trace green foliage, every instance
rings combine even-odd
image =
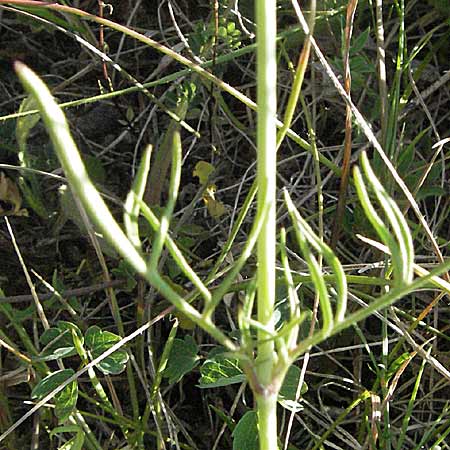
[[[25,168],[36,168],[33,163],[34,158],[28,150],[27,143],[30,133],[40,120],[40,114],[34,114],[21,117],[17,120],[16,129],[16,137],[19,149],[18,155],[21,166]],[[42,195],[40,185],[37,178],[34,174],[28,174],[21,177],[19,185],[21,189],[25,199],[29,205],[41,218],[49,218],[49,213],[45,205]],[[37,109],[37,104],[34,98],[30,96],[24,99],[18,111],[21,113]]]
[[[93,182],[104,182],[106,174],[100,162],[92,158],[83,164],[63,116],[43,84],[26,68],[17,64],[18,73],[27,89],[34,96],[75,196],[65,198],[63,208],[69,212],[76,198],[80,200],[97,230],[124,260],[114,274],[128,280],[128,290],[135,288],[134,272],[144,279],[162,296],[176,307],[174,314],[203,330],[219,343],[201,364],[199,386],[206,389],[246,382],[253,391],[256,409],[245,413],[233,430],[233,450],[277,449],[276,402],[294,413],[302,410],[299,397],[309,389],[304,382],[299,393],[300,370],[294,361],[312,347],[429,283],[430,279],[413,278],[414,254],[411,235],[403,211],[393,200],[394,193],[378,180],[365,154],[361,158],[362,171],[355,167],[353,180],[363,207],[354,207],[356,222],[370,222],[382,243],[372,243],[387,254],[386,276],[392,275],[383,294],[371,297],[370,305],[350,313],[345,310],[352,276],[344,272],[343,260],[324,242],[323,211],[319,211],[318,233],[314,214],[297,208],[287,192],[285,198],[301,254],[301,277],[306,279],[305,290],[313,290],[319,302],[317,326],[311,334],[307,323],[309,295],[305,302],[288,265],[283,263],[285,287],[270,282],[275,273],[276,247],[275,215],[271,213],[276,204],[275,117],[275,73],[258,83],[258,181],[247,199],[216,266],[206,275],[202,270],[197,274],[191,265],[195,258],[191,251],[199,241],[198,233],[185,233],[172,218],[181,180],[182,150],[178,118],[173,118],[161,152],[155,156],[165,158],[166,167],[172,166],[166,205],[157,210],[146,205],[144,193],[150,168],[151,146],[145,149],[138,172],[125,204],[125,231],[106,206]],[[129,448],[143,448],[154,435],[157,449],[166,445],[164,417],[172,417],[159,391],[162,375],[175,384],[200,364],[199,347],[191,336],[176,340],[176,323],[165,345],[151,390],[151,399],[142,411],[142,403],[132,396],[133,415],[123,414],[110,401],[92,367],[86,370],[99,399],[96,407],[111,417],[103,419],[121,430]],[[120,336],[93,325],[84,334],[77,325],[62,321],[43,333],[40,339],[45,348],[31,363],[46,362],[78,355],[82,368],[122,341]],[[197,29],[189,36],[192,52],[208,60],[218,51],[234,50],[241,46],[242,36],[238,26],[223,13],[216,31],[213,25],[197,22]],[[198,74],[200,78],[179,87],[174,100],[186,110],[198,91],[214,83],[222,88],[225,83],[213,76],[222,69],[207,71],[158,44],[154,46]],[[416,141],[399,154],[397,169],[410,187],[418,187],[417,198],[443,194],[438,185],[416,186],[423,172],[417,163],[424,155],[417,155]],[[354,88],[361,88],[368,74],[376,75],[375,66],[366,52],[370,29],[366,29],[353,40],[350,56]],[[127,367],[128,351],[121,349],[105,357],[95,366],[104,374],[119,374],[127,368],[130,393],[135,379],[131,365]],[[55,415],[64,423],[75,410],[78,390],[76,382],[72,382],[55,397]],[[94,437],[84,440],[84,434],[89,426],[56,427],[51,434],[76,433],[61,449],[101,448]],[[224,331],[219,303],[237,290],[240,301],[237,305],[239,330]],[[67,369],[47,375],[33,390],[32,395],[41,398],[63,383],[75,371]],[[233,241],[244,229],[243,224],[258,189],[258,206],[250,233],[245,230],[246,242],[242,247]],[[408,354],[396,358],[381,371],[384,381],[389,381],[407,359]],[[260,53],[265,48],[257,44],[259,69],[276,68],[276,54],[270,59]],[[17,134],[24,146],[34,124],[30,115],[29,120],[19,124]],[[258,239],[257,278],[244,280],[254,272],[253,262],[243,269]],[[14,325],[21,338],[26,335],[20,322],[30,318],[34,310],[17,313]],[[146,350],[142,338],[138,344],[137,364],[146,365]],[[151,40],[130,29],[115,28],[148,44]],[[336,428],[357,403],[352,403],[327,432]],[[144,306],[139,297],[138,324],[145,324]],[[160,189],[169,177],[156,166]],[[125,335],[119,311],[113,311],[120,334]],[[275,18],[275,14],[259,14],[258,24]],[[433,167],[427,178],[433,182],[438,179],[438,167]],[[220,414],[231,430],[232,412]],[[154,414],[157,432],[148,428],[150,414]],[[298,98],[292,96],[288,99],[294,113]],[[285,133],[290,133],[291,120],[288,114]],[[284,240],[281,251],[293,253]],[[274,92],[260,91],[261,86],[272,86]],[[1,309],[10,317],[15,311],[6,307]],[[24,337],[29,353],[34,354],[32,345]],[[448,266],[441,266],[433,273],[436,277]],[[83,417],[82,413],[71,417],[71,423]],[[152,325],[149,321],[134,337]],[[305,76],[299,68],[294,77]],[[238,274],[243,287],[235,285]],[[268,98],[273,102],[272,109],[265,103]],[[343,16],[344,8],[332,14]],[[210,173],[198,176],[207,181]],[[258,38],[267,34],[259,29]],[[147,222],[145,231],[141,214]],[[182,275],[183,282],[173,279]],[[393,103],[401,97],[393,95]],[[49,373],[45,365],[40,371]],[[343,64],[339,57],[334,64]],[[265,8],[270,2],[260,2]]]
[[[137,284],[137,282],[132,269],[129,264],[125,260],[121,260],[118,265],[118,266],[112,269],[112,272],[117,279],[126,279],[126,285],[125,290],[129,292],[133,291]]]
[[[78,385],[76,381],[73,381],[64,388],[55,398],[55,414],[60,422],[65,422],[70,416],[75,409],[78,397]]]
[[[308,386],[304,380],[301,386],[301,388],[299,391],[299,384],[301,376],[301,370],[295,365],[291,365],[289,368],[278,396],[278,400],[281,405],[285,408],[289,410],[295,411],[299,411],[301,407],[299,400],[308,390]]]
[[[61,446],[58,450],[82,450],[84,442],[84,434],[80,432],[80,433],[75,434],[77,435],[66,442],[66,443]]]
[[[62,422],[66,421],[72,413],[76,405],[78,396],[78,387],[76,381],[73,381],[55,396],[55,416]],[[34,388],[31,393],[31,398],[35,398],[39,399],[44,397],[51,392],[68,379],[75,374],[74,369],[63,369],[50,374],[40,381]]]
[[[219,22],[218,35],[223,41],[230,49],[234,50],[238,49],[241,45],[242,34],[240,30],[236,27],[236,23],[232,21],[228,20],[224,17],[220,17]]]
[[[35,16],[39,17],[47,21],[51,24],[56,24],[64,28],[81,33],[86,33],[86,29],[79,21],[78,24],[80,26],[76,26],[73,20],[68,21],[60,16],[45,8],[36,7],[32,5],[31,6],[25,5],[27,6],[17,5],[16,8],[30,13]],[[46,26],[43,22],[39,22],[35,20],[29,16],[19,16],[23,22],[30,25],[33,29],[33,31],[38,32],[45,30],[48,32],[54,32],[54,27],[50,26]]]
[[[169,383],[171,384],[180,381],[183,376],[193,370],[199,364],[198,347],[194,339],[190,336],[185,336],[185,339],[174,339],[172,347],[166,367],[163,373],[164,377],[169,378]]]
[[[120,336],[108,331],[103,331],[97,326],[91,326],[86,332],[85,337],[86,345],[93,360],[109,349],[121,340]],[[127,351],[122,349],[119,349],[108,356],[96,365],[97,368],[106,375],[111,374],[116,375],[121,373],[124,371],[129,358]]]
[[[16,137],[19,147],[20,151],[25,151],[28,137],[33,128],[36,126],[40,119],[40,114],[33,114],[22,117],[17,120],[16,129]],[[38,109],[37,108],[37,104],[35,100],[32,96],[28,96],[23,100],[19,109],[19,112],[22,113]]]
[[[40,338],[40,343],[45,346],[37,360],[48,361],[55,360],[77,355],[77,351],[75,348],[72,335],[69,328],[65,326],[62,322],[59,322],[57,327],[52,327],[44,331]]]
[[[207,358],[200,368],[201,377],[199,381],[199,388],[214,388],[226,386],[245,381],[245,376],[239,366],[239,360],[233,357],[222,348],[214,348],[209,354]]]
[[[190,109],[195,106],[198,102],[196,100],[197,86],[194,82],[190,81],[186,81],[178,85],[176,91],[167,93],[167,103],[170,108],[175,109],[183,103],[186,102],[190,105]]]
[[[195,26],[193,31],[189,36],[189,43],[192,49],[195,54],[210,57],[211,45],[216,33],[214,23],[206,24],[202,22],[198,22]],[[236,23],[226,18],[222,17],[219,20],[219,26],[217,32],[218,42],[215,44],[219,46],[223,44],[231,50],[235,50],[241,47],[242,43],[242,34],[236,25]]]
[[[244,415],[240,420],[236,426],[233,432],[233,450],[259,450],[258,427],[257,414],[253,411],[247,411]]]
[[[80,426],[76,425],[66,425],[64,426],[59,426],[53,429],[50,433],[50,438],[54,438],[53,437],[58,434],[69,433],[75,433],[74,437],[64,443],[58,450],[82,450],[85,439],[85,432]]]
[[[44,331],[40,338],[41,344],[45,346],[40,355],[34,358],[35,361],[48,361],[59,360],[78,355],[84,364],[87,364],[85,345],[89,350],[92,359],[96,358],[122,339],[117,334],[102,330],[97,326],[93,326],[88,329],[84,336],[78,326],[70,322],[59,321],[57,325]],[[78,384],[74,380],[55,396],[55,415],[62,422],[69,418],[76,406],[78,395]],[[32,397],[41,398],[48,394],[67,379],[74,374],[73,369],[65,369],[53,373],[41,380],[33,390]],[[111,374],[115,375],[122,373],[125,368],[129,358],[126,350],[118,349],[95,366],[103,373],[107,375]],[[95,375],[91,374],[92,380]]]
[[[39,382],[34,388],[31,394],[31,398],[41,398],[45,396],[73,375],[74,375],[73,369],[63,369],[50,374]]]
[[[450,17],[450,5],[447,0],[428,0],[428,4],[429,3],[435,7],[444,17]]]
[[[409,353],[405,352],[406,353],[403,353],[394,360],[389,367],[386,373],[386,379],[387,381],[391,379],[397,372],[404,363],[410,359],[411,359],[411,355]]]
[[[372,59],[365,53],[364,49],[365,49],[370,32],[370,28],[367,29],[354,38],[351,44],[350,51],[350,67],[352,82],[352,90],[359,90],[366,87],[366,81],[368,75],[376,73],[376,68]],[[332,61],[341,74],[344,73],[344,63],[342,57],[337,57]]]
[[[62,278],[58,272],[58,270],[54,270],[52,277],[52,286],[58,294],[65,292],[67,288]],[[81,307],[80,303],[77,297],[73,296],[66,298],[67,302],[72,309],[80,313]],[[44,303],[46,308],[59,308],[61,303],[60,298],[55,294],[52,298],[45,302]]]

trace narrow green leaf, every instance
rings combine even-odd
[[[411,357],[410,353],[406,352],[404,352],[393,361],[390,365],[385,376],[387,381],[394,375],[402,365],[406,361],[411,358]]]
[[[350,54],[353,55],[361,51],[364,47],[365,46],[369,36],[370,31],[370,27],[368,27],[368,28],[353,39],[350,50]]]
[[[43,355],[38,357],[32,358],[34,362],[35,361],[51,361],[65,358],[77,355],[77,352],[74,346],[67,347],[63,347],[57,348],[53,350],[46,350]]]
[[[48,9],[43,7],[15,5],[15,8],[21,10],[28,12],[33,15],[37,16],[53,24],[58,25],[63,28],[76,32],[80,33],[81,36],[86,35],[87,31],[86,29],[80,21],[76,19],[69,22],[60,16],[57,15]],[[53,32],[53,28],[49,26],[42,26],[41,24],[41,28],[45,28],[47,31],[52,30]],[[37,21],[35,21],[36,26],[37,26]]]
[[[242,373],[240,374],[228,377],[222,377],[217,380],[218,381],[204,383],[206,382],[205,381],[201,381],[199,385],[197,386],[203,389],[210,388],[215,388],[222,387],[234,384],[243,383],[246,379],[245,374]]]
[[[56,435],[60,433],[74,433],[83,432],[82,428],[78,425],[62,425],[64,426],[59,426],[52,429],[49,434],[50,439],[54,437]]]
[[[125,202],[124,209],[124,223],[126,232],[128,237],[135,247],[139,249],[141,248],[141,242],[139,234],[139,228],[138,219],[140,211],[140,204],[135,200],[137,199],[142,200],[143,198],[150,168],[150,162],[152,151],[152,146],[148,145],[144,150],[139,167],[137,172],[131,189]]]
[[[231,417],[226,413],[220,409],[211,404],[207,405],[212,409],[227,426],[232,432],[236,428],[236,424],[233,419],[232,417]]]

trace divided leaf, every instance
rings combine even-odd
[[[121,337],[111,332],[101,330],[98,326],[92,326],[86,331],[85,338],[86,346],[89,348],[92,358],[95,359],[109,349],[115,344],[121,340]],[[128,353],[124,349],[119,349],[97,364],[96,367],[105,374],[120,374],[125,368],[129,358]]]
[[[73,338],[70,330],[66,327],[65,329],[63,325],[61,329],[58,324],[58,327],[53,327],[44,331],[40,338],[40,343],[44,345],[45,347],[40,356],[34,359],[41,361],[49,361],[76,355],[77,353],[73,342]]]

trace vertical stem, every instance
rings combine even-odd
[[[258,285],[258,321],[269,329],[274,329],[273,314],[275,299],[275,290],[276,216],[275,212],[276,188],[276,81],[277,74],[276,55],[276,0],[256,0],[257,38],[257,155],[258,161],[257,172],[258,194],[258,216],[264,218],[257,245],[258,263],[257,275]],[[276,359],[273,340],[267,340],[267,335],[259,331],[258,340],[258,354],[256,368],[258,380],[261,386],[261,391],[256,394],[259,428],[260,450],[277,450],[277,424],[276,415],[277,395],[272,386],[273,369]]]
[[[272,320],[275,294],[275,238],[276,234],[275,223],[276,177],[276,55],[275,39],[276,35],[275,12],[275,0],[258,0],[257,5],[258,33],[257,73],[258,83],[257,94],[258,98],[257,149],[258,162],[257,169],[258,193],[258,209],[261,213],[258,215],[264,220],[258,240],[257,248],[258,252],[258,320],[267,327],[273,326]],[[259,352],[263,349],[264,353],[261,363],[272,363],[273,341],[268,341],[260,345]],[[269,381],[267,372],[262,370],[267,383]],[[263,333],[260,339],[264,339],[268,336]],[[267,214],[262,213],[268,210]]]
[[[277,439],[278,441],[277,432],[277,401],[278,393],[272,393],[259,396],[258,394],[257,398],[258,428],[260,450],[278,450]]]

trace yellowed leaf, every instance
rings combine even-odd
[[[215,199],[215,192],[216,188],[213,184],[212,186],[208,187],[203,195],[203,199],[205,203],[209,213],[215,220],[219,218],[226,213],[226,209],[225,205],[221,202]]]
[[[226,213],[226,208],[224,204],[215,198],[215,193],[218,187],[214,184],[207,184],[210,176],[215,170],[214,166],[209,163],[205,161],[199,161],[196,165],[192,175],[198,177],[200,184],[204,186],[207,185],[203,195],[203,200],[211,217],[217,219]]]
[[[208,179],[211,174],[215,170],[214,166],[209,163],[205,161],[199,161],[196,165],[194,170],[193,172],[193,176],[198,177],[201,185],[205,185],[207,183]]]
[[[28,214],[27,209],[21,209],[22,202],[22,198],[19,189],[15,183],[2,172],[0,172],[0,201],[7,205],[11,205],[11,208],[3,208],[0,204],[0,215],[4,216],[6,215],[27,216]]]
[[[196,328],[196,324],[189,318],[181,312],[176,310],[173,314],[178,318],[179,322],[180,328],[184,330],[193,330]]]

